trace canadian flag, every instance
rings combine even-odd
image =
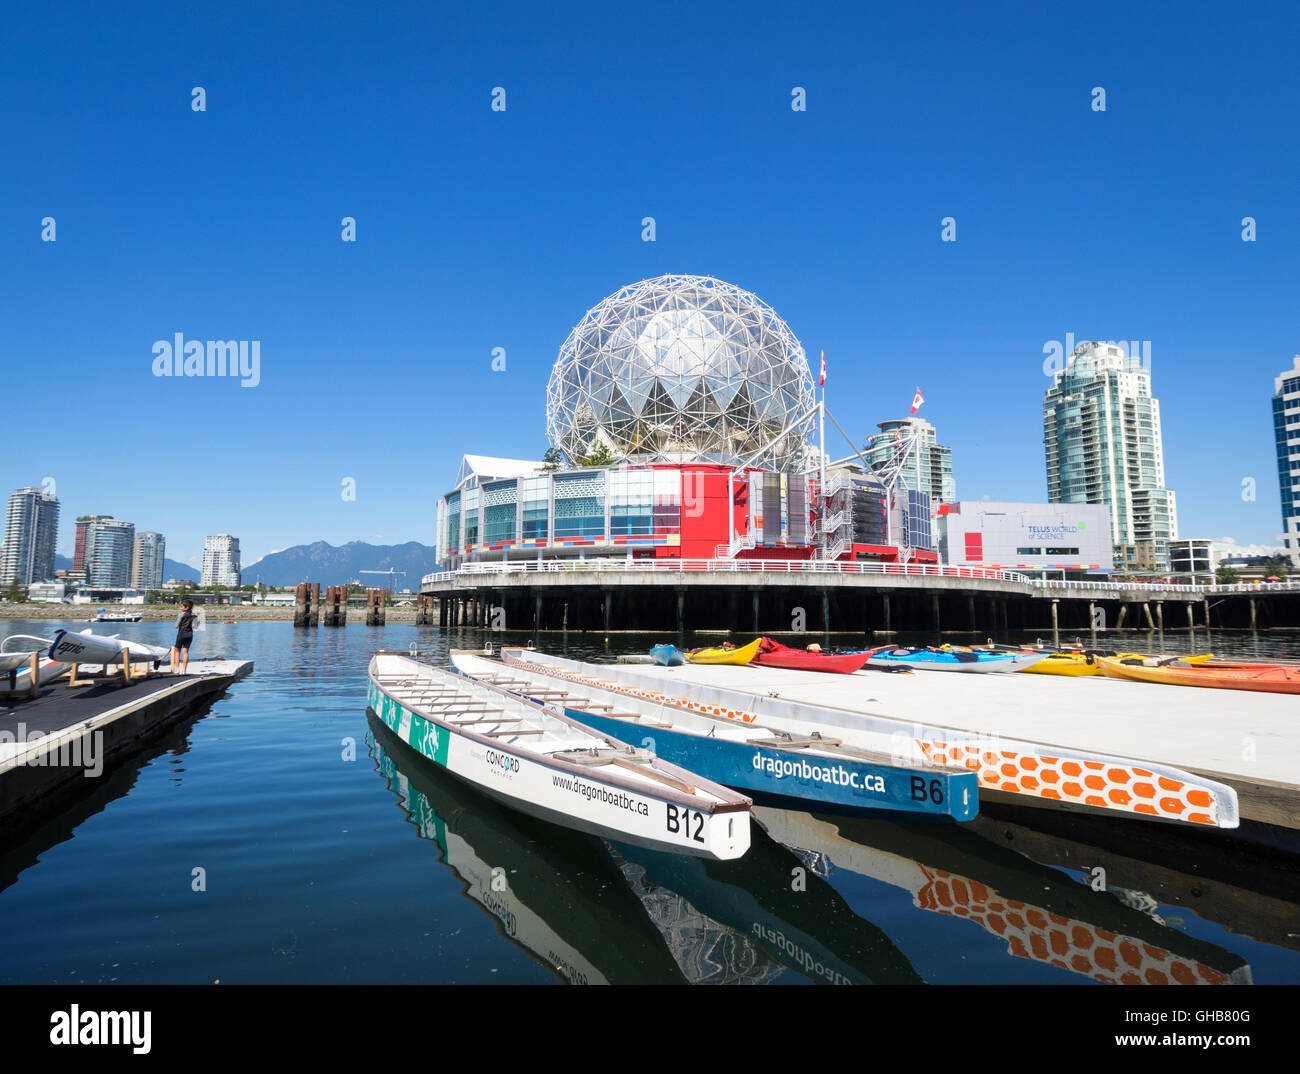
[[[824,350],[821,351],[819,386],[824,386],[826,378],[826,364]]]
[[[910,414],[915,414],[924,401],[921,391],[918,386],[910,410]]]

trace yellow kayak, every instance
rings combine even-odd
[[[743,647],[725,648],[709,648],[697,650],[686,654],[687,662],[702,664],[725,664],[744,665],[749,664],[758,653],[762,638],[757,638]]]
[[[1094,655],[1090,660],[1085,652],[1050,652],[1046,658],[1019,670],[1025,674],[1042,674],[1074,677],[1093,676],[1103,674],[1103,669],[1097,662],[1098,657]],[[1201,654],[1182,658],[1182,662],[1189,664],[1198,664],[1212,659],[1212,654]],[[1113,659],[1157,659],[1133,653],[1121,652]],[[969,647],[944,645],[943,649],[956,649]],[[1026,651],[1035,651],[1033,647],[1027,647]]]

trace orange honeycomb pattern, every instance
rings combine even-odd
[[[987,931],[1006,939],[1010,954],[1078,973],[1106,983],[1163,985],[1230,984],[1229,974],[1173,954],[1162,948],[1014,900],[1004,899],[983,884],[940,870],[921,866],[928,880],[914,896],[917,907],[974,921]]]
[[[986,743],[977,745],[954,742],[914,739],[915,745],[931,764],[976,770],[981,790],[997,790],[1034,797],[1211,826],[1218,826],[1218,801],[1213,791],[1121,761],[1109,762],[1065,758],[1013,750],[989,750]],[[696,701],[546,665],[535,664],[511,655],[506,662],[527,670],[652,701],[748,723],[760,719],[756,713]]]
[[[1003,750],[995,751],[979,746],[958,743],[917,741],[917,745],[931,762],[977,770],[980,788],[1035,796],[1043,798],[1215,826],[1217,805],[1212,791],[1123,762],[1111,763]]]

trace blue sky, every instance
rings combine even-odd
[[[1300,17],[1286,7],[1043,5],[642,5],[466,5],[227,5],[201,12],[167,4],[12,9],[0,47],[0,94],[7,165],[0,174],[0,344],[8,391],[0,482],[6,490],[54,477],[63,509],[60,550],[69,548],[76,514],[106,512],[165,533],[171,558],[194,561],[208,532],[236,533],[247,563],[274,549],[314,540],[433,541],[434,508],[464,452],[536,458],[545,449],[545,379],[568,330],[588,308],[625,283],[666,272],[712,274],[756,292],[786,319],[811,356],[828,353],[828,406],[857,437],[905,411],[916,385],[953,459],[958,497],[1042,501],[1046,494],[1041,422],[1044,344],[1074,338],[1150,340],[1154,391],[1162,404],[1167,482],[1178,494],[1181,534],[1270,543],[1281,527],[1269,401],[1273,379],[1300,349],[1295,44]],[[153,343],[180,332],[190,339],[261,340],[260,384],[152,375]],[[340,241],[342,217],[357,219],[357,243]],[[642,217],[656,217],[657,242],[641,242]],[[956,218],[957,242],[939,241],[944,216]],[[1257,219],[1258,241],[1241,241],[1243,216]],[[191,111],[192,87],[205,87],[207,111]],[[1105,87],[1107,111],[1091,110],[1092,87]],[[40,241],[45,216],[55,217],[57,242]],[[506,372],[490,371],[494,347],[506,348]],[[807,111],[791,111],[794,86],[806,88]],[[494,86],[506,88],[506,111],[490,110]],[[1258,481],[1256,500],[1242,500],[1244,477]]]

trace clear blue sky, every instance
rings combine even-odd
[[[274,549],[314,540],[433,541],[434,510],[464,452],[536,458],[545,449],[545,379],[565,334],[589,307],[625,283],[666,272],[714,274],[756,292],[787,320],[812,357],[827,350],[829,408],[859,438],[905,410],[918,384],[943,442],[952,445],[959,498],[1045,499],[1041,419],[1045,342],[1075,338],[1151,340],[1154,390],[1162,405],[1167,481],[1178,494],[1181,534],[1270,543],[1281,527],[1269,404],[1273,379],[1300,349],[1299,85],[1294,52],[1300,18],[1288,6],[980,4],[858,6],[508,4],[396,5],[381,13],[353,4],[59,6],[9,8],[0,53],[0,96],[6,164],[0,174],[0,331],[6,384],[1,491],[54,477],[64,517],[59,547],[69,549],[76,514],[106,512],[165,533],[171,558],[194,561],[206,532],[236,533],[247,563]],[[261,340],[261,384],[152,376],[153,343],[179,332],[191,339]],[[957,243],[940,242],[942,217],[957,219]],[[342,217],[356,217],[358,242],[340,241]],[[1258,220],[1258,242],[1241,242],[1243,216]],[[642,217],[656,217],[657,242],[641,242]],[[807,112],[790,110],[792,87],[807,89]],[[493,347],[507,349],[507,372],[490,371]],[[56,218],[57,242],[41,242],[43,217]],[[206,88],[207,111],[191,111],[193,86]],[[1091,110],[1092,87],[1105,87],[1107,111]],[[490,110],[494,86],[506,88],[506,112]],[[1257,500],[1242,501],[1242,478],[1258,480]]]

